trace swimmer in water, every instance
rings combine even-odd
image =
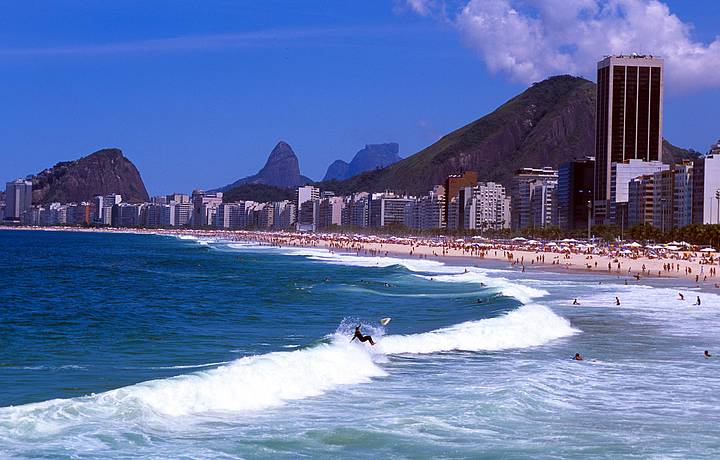
[[[713,356],[708,352],[710,351],[706,350],[704,352],[704,356],[705,358],[709,358]]]
[[[615,302],[616,306],[620,306],[621,304],[619,299],[616,295],[615,300]]]
[[[695,304],[696,306],[700,306],[701,305],[701,301],[699,296],[697,296],[697,299]]]
[[[579,353],[575,353],[573,360],[580,361],[584,360],[583,356]]]
[[[362,335],[361,331],[360,330],[361,325],[358,325],[355,329],[354,335],[350,341],[351,342],[355,339],[357,338],[360,342],[364,342],[369,341],[371,345],[375,345],[375,343],[372,338],[371,336],[367,335],[366,336]]]
[[[685,300],[684,295],[682,293],[678,293],[678,300]]]
[[[573,301],[572,305],[580,305],[577,298],[576,297]]]

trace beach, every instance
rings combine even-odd
[[[389,255],[421,259],[448,260],[461,259],[470,261],[474,264],[482,264],[483,260],[503,262],[521,271],[539,269],[555,271],[575,271],[616,276],[629,281],[645,278],[671,278],[683,281],[682,285],[708,289],[720,289],[720,278],[716,272],[720,260],[717,252],[702,252],[699,248],[680,250],[659,250],[657,245],[650,245],[650,249],[633,242],[628,242],[626,246],[587,246],[576,240],[564,244],[560,242],[544,242],[523,239],[515,241],[508,240],[441,238],[402,238],[378,235],[356,235],[325,233],[312,233],[177,229],[86,229],[74,227],[18,227],[25,230],[98,232],[172,235],[255,242],[282,247],[317,247],[363,255]]]

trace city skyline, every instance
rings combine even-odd
[[[123,7],[67,1],[36,12],[18,5],[7,9],[9,24],[23,20],[44,29],[32,37],[12,24],[5,32],[3,76],[16,90],[7,96],[5,119],[10,120],[3,133],[6,181],[36,173],[60,161],[72,160],[100,148],[118,146],[138,166],[151,194],[217,187],[258,171],[277,140],[287,140],[299,155],[302,173],[318,181],[331,161],[349,158],[367,143],[399,142],[402,157],[410,156],[447,133],[486,114],[528,86],[512,71],[492,66],[492,59],[469,44],[455,12],[464,2],[446,3],[447,18],[421,6],[427,2],[388,2],[360,8],[344,2],[311,10],[293,9],[295,15],[278,22],[274,13],[285,5],[275,2],[250,7],[217,2],[206,8],[190,2],[178,11],[163,10],[163,1],[146,5],[130,2]],[[709,78],[694,88],[682,80],[666,84],[664,136],[676,145],[705,152],[718,136],[711,120],[720,118],[717,85]],[[665,5],[684,25],[695,24],[685,35],[707,53],[714,40],[712,24],[720,8],[708,2],[702,8],[680,2],[627,2]],[[95,19],[117,16],[112,36],[90,25]],[[600,50],[592,62],[567,65],[567,72],[589,77],[583,66],[592,66],[603,54]],[[227,17],[214,21],[201,14],[221,9]],[[165,12],[167,20],[160,26],[150,13]],[[179,20],[189,12],[199,13],[196,23]],[[50,16],[59,14],[68,21],[50,21]],[[708,54],[709,66],[715,65],[715,55]],[[447,66],[461,72],[446,72]]]

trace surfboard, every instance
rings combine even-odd
[[[381,325],[386,326],[391,320],[390,316],[382,319],[379,322]]]

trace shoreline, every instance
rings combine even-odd
[[[512,244],[495,240],[486,240],[480,245],[462,240],[445,241],[441,244],[436,240],[356,235],[352,237],[340,234],[270,232],[235,230],[85,228],[71,227],[0,227],[0,230],[137,234],[150,234],[172,236],[188,236],[200,238],[219,238],[234,241],[245,241],[284,247],[320,248],[364,256],[392,256],[413,259],[437,260],[452,265],[462,264],[479,266],[484,262],[491,261],[522,273],[539,271],[593,275],[601,275],[634,284],[640,281],[665,280],[683,281],[677,287],[691,288],[714,293],[720,288],[720,277],[716,274],[717,260],[704,258],[696,252],[688,252],[688,259],[670,258],[652,258],[635,254],[630,257],[575,250],[560,250],[554,245],[552,250],[530,248],[523,244]]]

